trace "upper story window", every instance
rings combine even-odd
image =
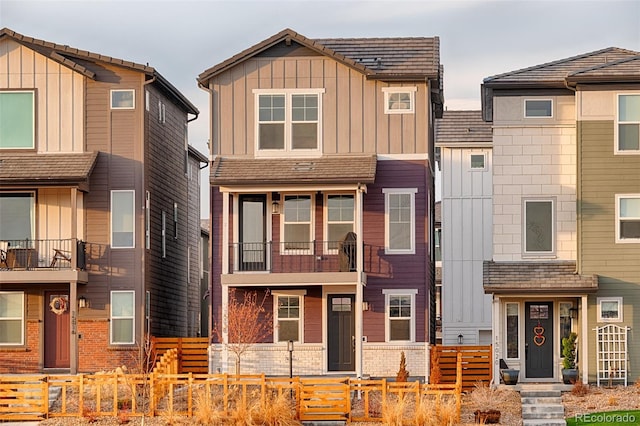
[[[554,242],[555,228],[554,199],[531,199],[524,200],[523,213],[524,255],[548,255],[555,253],[555,246]]]
[[[23,248],[27,241],[33,241],[35,238],[35,216],[36,212],[35,201],[35,193],[31,192],[6,192],[0,194],[0,241],[9,241],[12,247],[19,247]]]
[[[35,149],[35,91],[0,91],[0,149]]]
[[[635,194],[631,195],[616,195],[616,243],[640,243],[640,194]]]
[[[486,170],[486,153],[472,153],[469,157],[469,164],[470,170],[477,171],[481,171]]]
[[[334,252],[339,248],[340,242],[344,241],[348,233],[354,231],[354,196],[349,194],[328,194],[326,200],[326,240],[328,243],[328,248],[329,252]]]
[[[302,252],[306,253],[311,250],[311,245],[313,228],[312,219],[312,197],[309,195],[285,195],[284,200],[284,213],[281,217],[283,222],[281,239],[283,246],[285,252],[299,254]]]
[[[414,105],[415,103],[415,93],[417,89],[416,87],[386,87],[382,89],[384,96],[384,112],[387,114],[395,114],[414,113],[415,109]]]
[[[134,243],[135,215],[135,207],[134,205],[135,191],[131,190],[115,190],[111,192],[111,248],[131,248],[135,247]]]
[[[626,95],[620,94],[618,97],[618,104],[616,134],[616,139],[615,152],[619,154],[640,154],[640,94],[632,94]]]
[[[553,116],[553,103],[551,99],[535,99],[537,100],[526,99],[524,102],[524,108],[525,118],[549,118]]]
[[[280,90],[259,90],[253,91],[256,95],[257,139],[257,155],[280,155],[286,152],[294,152],[298,155],[319,152],[321,143],[321,95],[325,89],[284,89]]]
[[[396,189],[389,189],[387,188],[382,190],[385,195],[385,254],[415,254],[415,196],[417,189],[410,189],[406,188]]]
[[[135,90],[131,89],[127,89],[125,90],[111,90],[111,109],[135,109]]]

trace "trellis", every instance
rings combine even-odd
[[[628,373],[628,357],[627,338],[630,327],[626,326],[622,327],[614,324],[609,324],[595,328],[597,336],[597,384],[599,387],[602,380],[611,385],[613,381],[623,381],[625,386],[627,385]]]

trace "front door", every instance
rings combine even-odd
[[[240,226],[239,231],[240,243],[238,248],[239,262],[238,266],[240,271],[262,271],[266,270],[266,249],[265,245],[266,237],[266,195],[241,195],[239,200],[240,216]]]
[[[525,302],[525,338],[526,378],[553,378],[553,345],[554,341],[553,332],[553,302]]]
[[[70,368],[70,321],[69,294],[66,292],[51,292],[49,291],[44,294],[45,305],[44,326],[44,368],[59,368],[66,369]]]
[[[328,353],[328,371],[355,371],[355,315],[354,308],[355,296],[351,294],[343,295],[328,295],[328,343],[327,347]]]

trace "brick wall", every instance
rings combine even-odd
[[[105,320],[92,320],[88,321],[78,321],[78,333],[81,337],[78,341],[78,372],[92,372],[108,370],[112,370],[118,367],[125,365],[132,371],[136,371],[139,365],[138,360],[139,348],[117,348],[109,347],[109,322]]]
[[[0,374],[31,373],[40,371],[38,346],[39,348],[40,325],[37,320],[28,320],[26,323],[26,346],[14,349],[6,347],[0,351]]]

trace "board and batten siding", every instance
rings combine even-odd
[[[254,156],[256,144],[255,89],[279,89],[300,88],[323,89],[322,100],[321,142],[323,154],[376,153],[380,154],[417,153],[427,153],[428,129],[428,94],[427,85],[423,83],[407,83],[406,86],[417,87],[415,95],[415,112],[411,114],[384,114],[382,87],[390,87],[387,83],[366,79],[364,75],[330,58],[314,56],[310,57],[277,58],[253,58],[212,79],[210,86],[213,90],[212,103],[212,154],[226,156]],[[233,123],[229,127],[220,123]]]
[[[483,261],[492,259],[492,173],[491,148],[451,148],[443,147],[441,152],[442,170],[442,288],[442,322],[443,344],[458,344],[458,334],[464,335],[464,344],[480,344],[479,330],[491,330],[491,295],[484,294],[483,281]],[[471,170],[469,157],[473,154],[485,154],[486,164],[484,170]]]
[[[84,76],[6,37],[0,43],[0,90],[12,90],[16,89],[35,90],[35,127],[36,149],[38,153],[57,153],[84,152],[84,109],[83,105],[84,93]]]
[[[577,255],[576,230],[576,131],[575,120],[571,121],[568,117],[574,117],[575,109],[568,106],[569,98],[573,104],[573,97],[557,97],[557,103],[564,105],[561,115],[546,120],[545,124],[540,123],[540,119],[524,120],[522,111],[525,97],[494,97],[494,109],[507,112],[510,108],[519,108],[519,112],[513,112],[504,120],[494,121],[493,154],[493,261],[514,261],[527,260],[523,258],[522,237],[522,208],[524,198],[543,198],[547,197],[555,199],[556,230],[555,239],[556,248],[554,258],[560,260],[575,260]]]

